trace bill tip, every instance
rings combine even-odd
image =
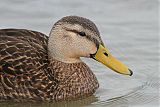
[[[129,69],[130,73],[130,77],[131,76],[133,75],[133,71]]]

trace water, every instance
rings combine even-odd
[[[110,70],[104,66],[90,59],[83,59],[91,68],[96,75],[100,84],[100,88],[96,92],[94,95],[88,98],[80,100],[67,102],[47,103],[20,103],[6,102],[0,103],[0,107],[49,107],[53,106],[58,107],[83,107],[81,106],[90,107],[154,107],[158,107],[160,98],[159,95],[159,89],[160,85],[159,80],[159,72],[158,68],[160,65],[158,61],[159,56],[158,49],[158,0],[103,0],[99,1],[87,0],[81,0],[77,1],[69,0],[28,0],[24,1],[20,0],[0,0],[0,28],[22,28],[36,30],[44,33],[48,35],[51,28],[56,21],[60,18],[67,15],[77,15],[89,18],[95,22],[99,29],[104,42],[114,56],[115,56],[130,67],[134,71],[134,75],[130,77],[118,74]]]

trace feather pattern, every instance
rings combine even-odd
[[[21,101],[48,101],[67,100],[75,98],[79,98],[93,94],[98,87],[98,82],[95,76],[90,69],[86,64],[82,62],[76,63],[65,63],[58,61],[54,59],[48,59],[47,45],[48,41],[48,37],[42,33],[34,31],[22,29],[1,29],[0,32],[0,101],[12,100],[20,102]]]

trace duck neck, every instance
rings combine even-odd
[[[53,81],[52,85],[48,85],[47,87],[51,87],[52,89],[51,91],[50,89],[49,95],[53,95],[54,96],[50,96],[51,100],[62,100],[66,99],[66,100],[80,97],[92,95],[98,87],[98,82],[95,76],[91,70],[85,63],[80,60],[80,57],[74,56],[72,48],[70,48],[70,44],[68,44],[68,40],[63,40],[68,38],[64,38],[62,29],[59,29],[59,27],[56,27],[51,31],[50,36],[48,42],[48,58],[49,62],[48,69],[49,78]],[[62,45],[63,43],[63,47]]]
[[[56,87],[54,91],[52,91],[53,95],[54,95],[53,98],[55,100],[60,100],[65,99],[67,100],[71,98],[71,99],[80,97],[85,96],[85,97],[93,94],[98,87],[99,85],[97,80],[95,76],[88,66],[84,63],[83,62],[73,63],[65,63],[54,59],[50,59],[50,62],[49,67],[51,71],[50,72],[50,73],[54,79],[54,80],[56,83]]]

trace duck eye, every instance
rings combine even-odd
[[[79,32],[77,33],[81,36],[86,36],[85,32]]]

